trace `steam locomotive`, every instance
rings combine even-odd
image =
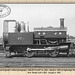
[[[25,24],[22,20],[21,24],[15,20],[4,20],[3,33],[3,46],[6,54],[6,58],[7,56],[11,56],[11,54],[12,52],[16,54],[23,54],[23,56],[30,57],[31,57],[37,54],[37,55],[39,54],[43,54],[48,55],[52,57],[56,57],[57,56],[62,52],[66,52],[69,57],[69,52],[71,48],[71,44],[73,43],[67,41],[67,29],[68,28],[64,27],[64,18],[61,18],[60,21],[60,27],[43,27],[39,28],[41,27],[34,28],[34,31],[32,32],[29,31],[29,25],[27,28],[27,32],[26,29]],[[9,32],[8,31],[8,23],[10,22],[14,22],[15,24],[15,31],[13,33]]]

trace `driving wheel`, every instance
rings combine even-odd
[[[30,51],[27,51],[25,55],[27,56],[25,57],[30,57],[34,56],[34,52]]]
[[[54,50],[54,51],[48,54],[52,57],[56,57],[59,53],[59,51],[58,50]]]

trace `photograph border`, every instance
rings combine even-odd
[[[75,0],[0,0],[0,4],[15,4],[13,3],[18,4],[22,3],[25,4],[75,4]],[[35,75],[34,73],[30,73],[29,74],[28,69],[37,69],[37,67],[35,68],[29,67],[31,68],[27,67],[29,68],[25,67],[27,68],[0,68],[0,75]],[[56,71],[59,73],[55,74],[57,73],[52,73],[51,75],[67,75],[65,74],[70,75],[75,75],[75,68],[51,68],[47,67],[49,68],[43,68],[45,69],[49,69],[47,70],[52,69],[53,72],[57,72]],[[39,75],[50,75],[50,74],[38,73],[36,74]],[[44,69],[40,67],[39,69]],[[32,70],[32,72],[33,72],[33,71]],[[40,72],[41,72],[41,71],[40,70]]]

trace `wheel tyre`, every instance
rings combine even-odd
[[[34,56],[34,52],[26,52],[25,56],[29,58],[33,56]]]
[[[54,57],[58,56],[59,52],[59,51],[56,50],[48,54],[52,57]]]

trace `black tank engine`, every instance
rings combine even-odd
[[[6,56],[9,56],[13,53],[18,54],[22,54],[27,57],[31,57],[37,54],[43,54],[48,55],[52,57],[54,57],[58,56],[60,52],[66,52],[68,56],[69,54],[69,53],[71,42],[67,42],[67,29],[68,28],[64,27],[64,18],[61,18],[60,21],[60,27],[42,27],[34,28],[34,31],[32,32],[29,31],[29,26],[27,26],[27,32],[26,30],[25,23],[23,21],[20,23],[15,20],[4,20],[3,35],[3,46],[5,50]],[[9,22],[14,22],[15,24],[15,28],[13,33],[12,31],[12,33],[8,31],[8,23],[11,23]]]

